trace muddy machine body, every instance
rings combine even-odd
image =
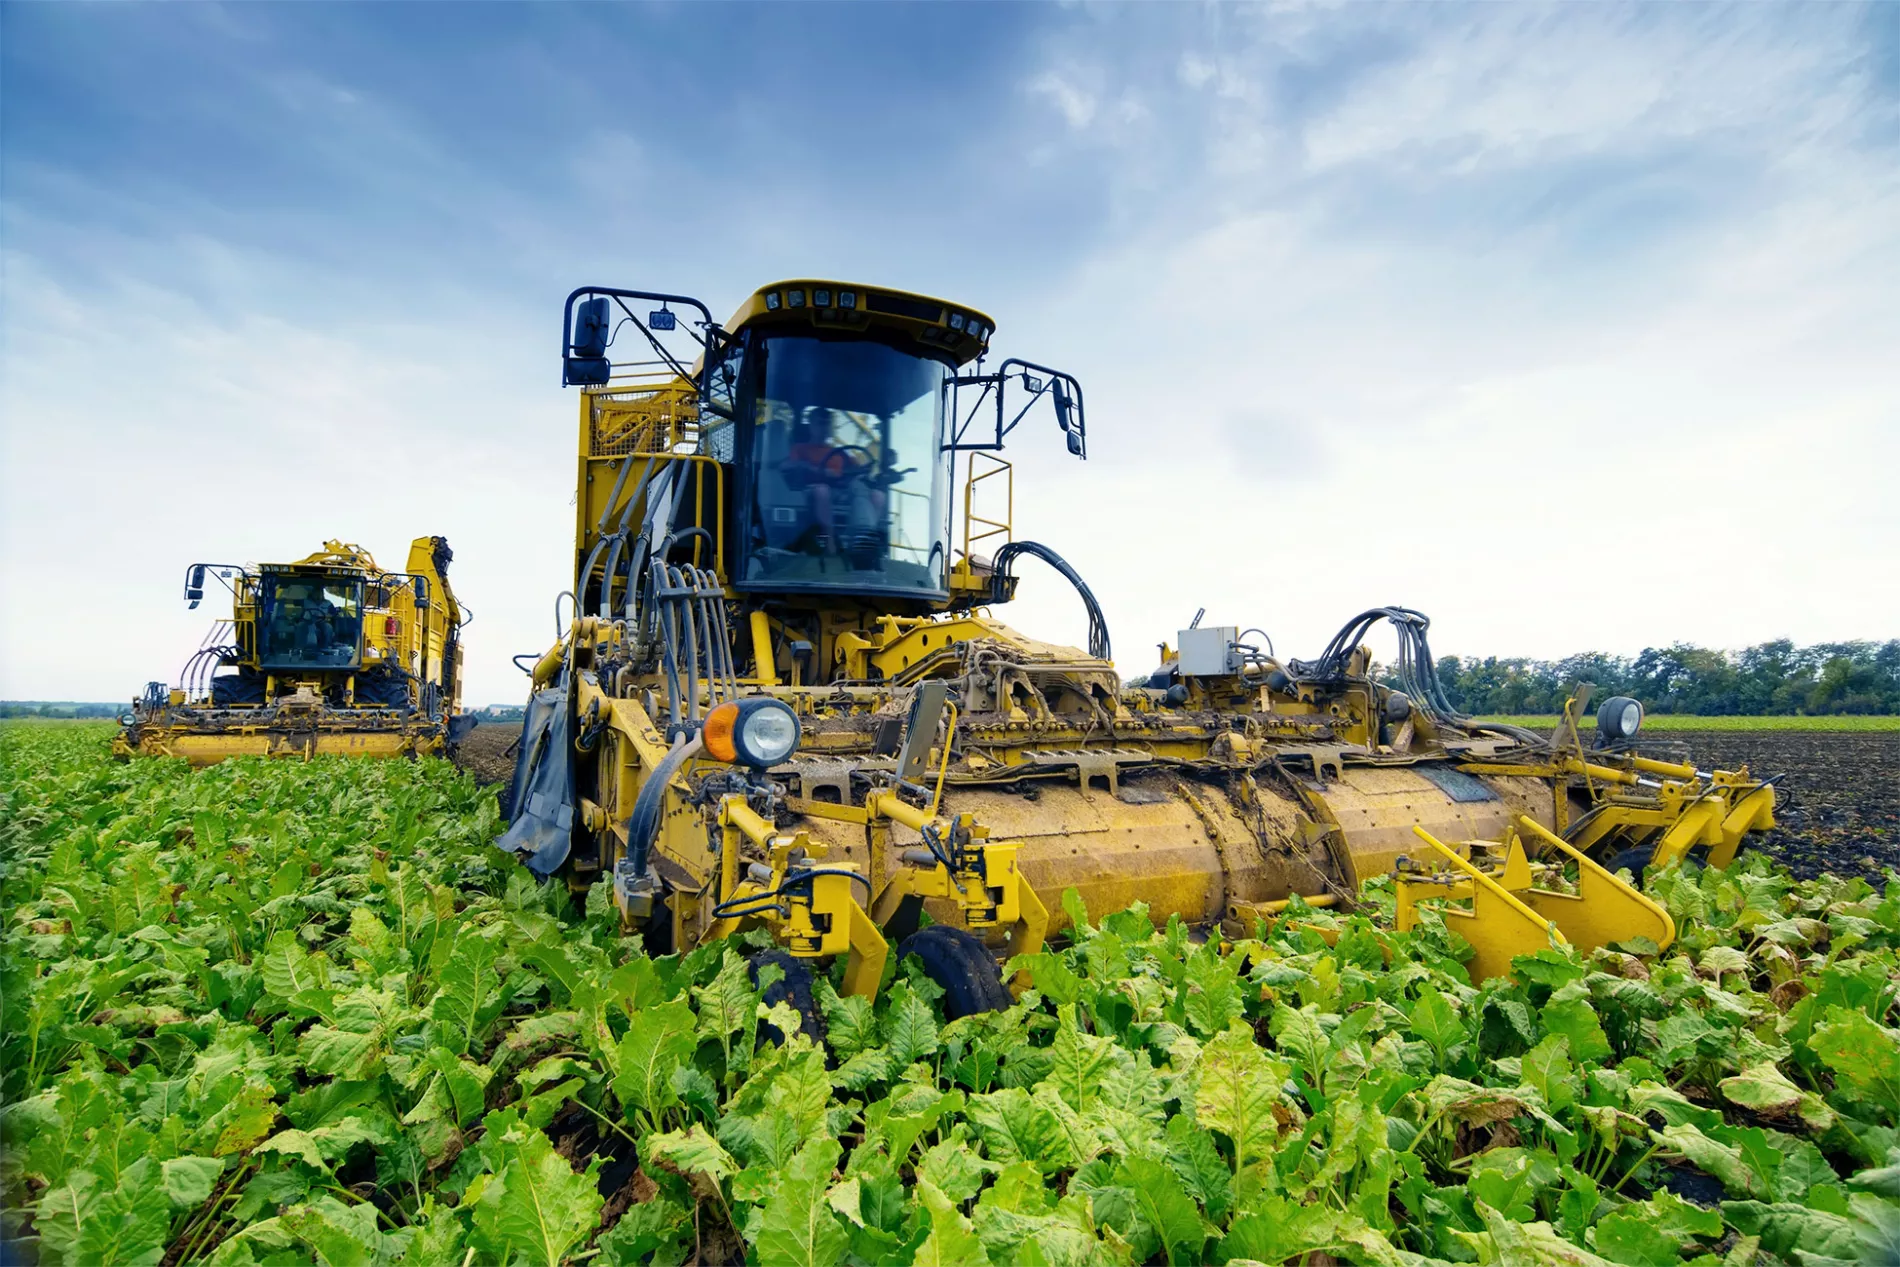
[[[541,874],[609,884],[624,919],[669,949],[763,925],[796,958],[848,955],[847,986],[874,991],[890,946],[914,934],[924,911],[966,959],[1031,949],[1067,921],[1061,895],[1073,888],[1098,913],[1144,902],[1151,916],[1246,931],[1292,904],[1348,906],[1369,877],[1399,873],[1403,909],[1442,900],[1519,940],[1666,934],[1652,905],[1597,863],[1702,848],[1724,855],[1772,817],[1773,791],[1747,777],[1639,758],[1619,700],[1593,736],[1571,722],[1554,739],[1462,718],[1439,690],[1421,614],[1391,607],[1356,616],[1317,660],[1280,659],[1236,627],[1190,627],[1149,674],[1124,682],[1095,596],[1053,548],[1013,538],[1014,473],[1002,453],[1020,423],[1054,428],[1078,459],[1088,448],[1082,386],[1065,373],[1011,358],[987,369],[993,324],[981,311],[906,292],[805,278],[758,290],[723,327],[690,297],[606,288],[574,291],[563,320],[564,382],[580,389],[575,566],[565,636],[531,664],[532,694],[502,842]],[[1070,582],[1089,618],[1088,648],[1045,643],[998,620],[1027,558]],[[1361,637],[1383,620],[1400,635],[1396,676],[1376,675]],[[1543,883],[1611,918],[1555,921]]]
[[[385,571],[362,547],[335,541],[294,564],[195,564],[187,571],[185,597],[193,609],[204,599],[208,582],[222,584],[232,596],[232,616],[215,622],[174,688],[155,681],[135,703],[114,743],[115,756],[181,756],[197,767],[242,755],[311,757],[320,754],[390,757],[444,752],[473,721],[459,714],[464,613],[445,577],[452,554],[442,537],[422,537],[412,543],[404,572]]]

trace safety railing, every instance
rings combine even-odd
[[[583,407],[588,411],[588,457],[619,457],[641,450],[668,451],[698,447],[700,429],[696,388],[661,360],[616,365],[608,386],[586,390]]]
[[[1012,539],[1013,504],[1013,465],[1006,460],[984,451],[970,451],[963,494],[964,528],[961,554],[964,559],[973,561],[975,548],[992,539],[998,548]],[[993,481],[999,480],[1003,508],[1000,520],[976,512],[980,484],[990,483],[990,500],[994,501],[997,485]]]

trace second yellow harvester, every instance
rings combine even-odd
[[[234,756],[402,756],[444,752],[474,720],[459,717],[462,653],[460,636],[466,615],[445,578],[452,553],[443,537],[420,537],[412,543],[404,572],[385,572],[361,546],[335,541],[293,564],[194,564],[187,572],[185,598],[196,609],[210,580],[220,582],[232,593],[232,616],[216,621],[174,687],[155,681],[135,703],[112,747],[116,756],[179,756],[200,767]]]

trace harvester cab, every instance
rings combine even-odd
[[[369,756],[392,756],[444,751],[465,733],[473,718],[458,717],[464,612],[445,579],[452,553],[442,538],[424,537],[412,543],[407,572],[385,572],[363,548],[333,540],[305,559],[285,564],[193,564],[185,574],[187,607],[197,609],[211,583],[221,584],[232,598],[232,617],[216,621],[184,669],[179,687],[150,683],[114,743],[114,755],[181,755],[198,766],[236,755],[312,755],[330,752]]]
[[[1082,387],[1070,374],[1012,358],[985,369],[994,323],[979,310],[907,292],[806,278],[761,288],[721,327],[703,303],[684,296],[591,286],[569,295],[562,324],[563,382],[580,390],[574,574],[557,643],[519,661],[533,681],[502,846],[578,887],[607,881],[622,917],[655,947],[684,949],[752,927],[768,929],[793,962],[842,955],[847,989],[875,992],[896,941],[943,982],[953,1014],[1004,1000],[996,956],[1031,950],[1068,921],[1067,889],[1096,911],[1142,904],[1151,916],[1245,932],[1291,905],[1347,906],[1373,876],[1411,877],[1412,913],[1496,896],[1470,878],[1422,889],[1420,828],[1462,862],[1519,856],[1547,883],[1600,911],[1625,882],[1554,861],[1568,847],[1602,862],[1634,851],[1702,847],[1768,825],[1773,790],[1737,774],[1643,764],[1630,735],[1585,749],[1573,724],[1555,739],[1462,717],[1439,687],[1422,614],[1394,606],[1356,616],[1315,660],[1279,659],[1263,632],[1193,624],[1152,674],[1124,683],[1096,597],[1056,550],[1013,537],[1014,473],[1001,451],[1026,418],[1051,418],[1071,454],[1088,455]],[[1086,649],[1035,640],[989,614],[1016,593],[1015,563],[1026,555],[1046,562],[1073,585],[1089,617]],[[1646,909],[1623,902],[1627,916],[1540,925],[1552,944],[1571,930],[1655,932]],[[1393,673],[1374,667],[1363,637],[1381,620],[1400,633]]]

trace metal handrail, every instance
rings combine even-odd
[[[975,544],[1000,535],[1007,541],[1013,534],[1013,465],[1006,460],[984,451],[971,451],[964,491],[964,538],[961,554],[966,559],[973,559],[972,548]],[[997,520],[978,515],[973,511],[977,484],[999,475],[1004,477],[1005,499],[1004,520]],[[979,472],[975,461],[980,457],[994,464]],[[985,531],[973,532],[973,525],[982,525]]]

